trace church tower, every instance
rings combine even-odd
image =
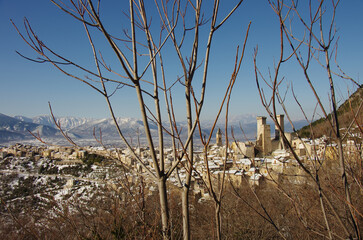
[[[216,145],[218,146],[222,146],[222,133],[219,127],[218,130],[216,134]]]

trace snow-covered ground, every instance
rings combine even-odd
[[[122,185],[117,183],[121,182],[124,175],[121,168],[114,164],[110,166],[87,166],[86,164],[70,165],[57,165],[55,160],[44,158],[37,160],[32,158],[7,156],[5,159],[0,159],[0,198],[3,202],[0,206],[0,222],[5,229],[7,224],[16,224],[16,222],[12,221],[11,214],[17,217],[31,215],[32,217],[37,216],[40,218],[47,217],[56,217],[62,212],[72,213],[78,211],[83,207],[89,211],[95,211],[96,207],[91,206],[97,202],[104,203],[110,202],[111,196],[122,195]],[[111,180],[107,178],[109,176],[120,176]],[[98,178],[99,174],[94,173],[102,172],[102,178]]]

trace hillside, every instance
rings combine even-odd
[[[363,97],[363,88],[362,86],[356,90],[344,103],[339,106],[338,111],[338,115],[339,125],[340,129],[347,129],[354,119],[354,117],[357,113],[357,120],[361,125],[363,121],[363,109],[359,109],[360,104],[362,103]],[[315,138],[320,137],[323,135],[327,135],[328,136],[332,134],[329,122],[324,118],[320,118],[312,123],[312,128]],[[310,126],[308,125],[302,128],[298,131],[301,137],[312,137],[310,130]],[[327,118],[331,120],[331,114],[329,114]],[[354,123],[352,127],[356,127],[356,123]]]

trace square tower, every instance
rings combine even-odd
[[[284,131],[284,115],[282,114],[276,116],[276,119],[281,128],[282,132],[280,130],[276,124],[275,125],[275,139],[278,140],[279,140],[279,145],[278,149],[284,149],[284,143],[282,135]]]
[[[264,156],[269,154],[272,150],[271,135],[270,129],[271,131],[270,125],[266,125],[266,117],[260,116],[258,117],[257,118],[257,138],[256,145]]]
[[[261,141],[264,130],[263,129],[266,124],[266,117],[262,116],[258,116],[257,119],[257,142],[260,142]]]

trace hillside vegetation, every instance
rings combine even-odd
[[[362,103],[363,97],[363,90],[362,86],[356,90],[344,103],[339,106],[338,110],[338,114],[339,126],[342,131],[347,128],[352,124],[351,128],[356,128],[358,123],[361,125],[363,121],[363,110],[359,107]],[[298,132],[301,137],[318,138],[324,135],[332,135],[330,124],[329,123],[332,119],[330,113],[327,119],[323,117],[311,123],[311,126],[309,125],[302,127]],[[311,129],[314,134],[311,134]]]

